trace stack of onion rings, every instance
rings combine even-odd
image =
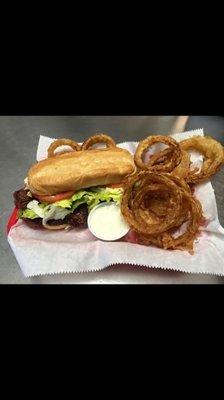
[[[148,245],[151,244],[166,249],[173,249],[186,250],[192,253],[194,241],[198,234],[200,225],[203,219],[201,203],[192,195],[189,187],[185,181],[179,178],[166,173],[159,173],[147,171],[142,171],[129,179],[125,188],[121,204],[121,211],[126,221],[129,225],[137,234],[139,243]],[[188,223],[187,230],[176,238],[173,234],[181,227],[184,222]],[[153,199],[157,198],[157,203]]]

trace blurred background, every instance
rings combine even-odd
[[[23,181],[31,164],[35,162],[35,158],[39,135],[43,135],[55,138],[72,138],[78,141],[82,141],[91,135],[100,132],[108,133],[118,142],[140,140],[151,134],[167,134],[200,128],[204,128],[205,134],[209,135],[224,143],[224,118],[217,116],[0,116],[0,129],[1,145],[0,158],[0,177],[1,181],[0,202],[0,283],[42,283],[44,278],[28,279],[24,278],[10,249],[6,238],[5,227],[13,206],[13,192],[23,186]],[[223,201],[223,172],[219,172],[213,180],[219,211],[220,221],[224,226],[224,216],[221,210]],[[176,275],[169,272],[152,272],[146,276],[152,280],[165,283],[170,279],[173,283]],[[209,282],[213,280],[223,282],[222,278],[215,278],[181,274],[182,282]],[[72,282],[71,277],[62,278],[56,277],[49,277],[49,282]],[[142,272],[143,281],[147,272]],[[106,276],[106,271],[99,276]],[[142,275],[140,271],[137,279]],[[89,277],[90,280],[99,279]]]

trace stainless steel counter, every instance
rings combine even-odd
[[[205,275],[184,274],[177,272],[122,266],[110,267],[101,272],[94,272],[86,274],[69,274],[31,278],[24,278],[9,246],[6,238],[5,227],[13,206],[12,194],[15,190],[20,188],[30,165],[35,162],[36,149],[40,134],[58,138],[63,137],[72,138],[81,141],[98,131],[105,132],[113,136],[117,142],[139,140],[150,134],[167,134],[178,128],[184,127],[177,123],[177,117],[171,116],[160,117],[156,116],[127,116],[113,117],[109,116],[97,117],[62,117],[58,116],[52,117],[8,117],[0,116],[0,125],[1,148],[0,155],[0,176],[1,180],[0,203],[0,283],[23,283],[28,284],[37,283],[224,283],[224,278]],[[224,118],[218,117],[189,117],[185,130],[204,127],[206,134],[213,136],[219,140],[224,142]],[[224,189],[224,167],[213,180],[218,206],[220,221],[224,226],[224,211],[223,207]]]

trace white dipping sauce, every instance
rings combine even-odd
[[[114,201],[110,203],[102,203],[93,208],[89,214],[88,219],[88,225],[89,229],[93,235],[102,240],[111,241],[119,239],[126,235],[130,228],[124,219],[121,213],[120,206],[115,204]]]

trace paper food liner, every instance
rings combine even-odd
[[[196,241],[194,248],[194,255],[190,255],[188,252],[176,250],[172,251],[161,249],[151,246],[146,246],[124,242],[103,242],[94,237],[88,229],[82,230],[74,229],[66,231],[41,231],[30,229],[21,219],[11,229],[8,236],[8,240],[23,273],[27,277],[48,274],[75,272],[99,271],[111,265],[122,264],[128,264],[149,267],[168,269],[191,273],[205,273],[219,275],[224,275],[224,230],[219,223],[215,196],[212,184],[208,182],[196,186],[195,195],[201,201],[204,215],[208,222],[207,226],[203,228],[200,236]],[[47,157],[47,147],[55,140],[44,136],[40,136],[37,152],[37,161]],[[176,140],[180,141],[192,136],[203,135],[203,129],[186,132],[172,135]],[[117,145],[134,153],[139,142],[126,142]],[[201,165],[203,158],[195,152],[191,157],[195,165]]]

